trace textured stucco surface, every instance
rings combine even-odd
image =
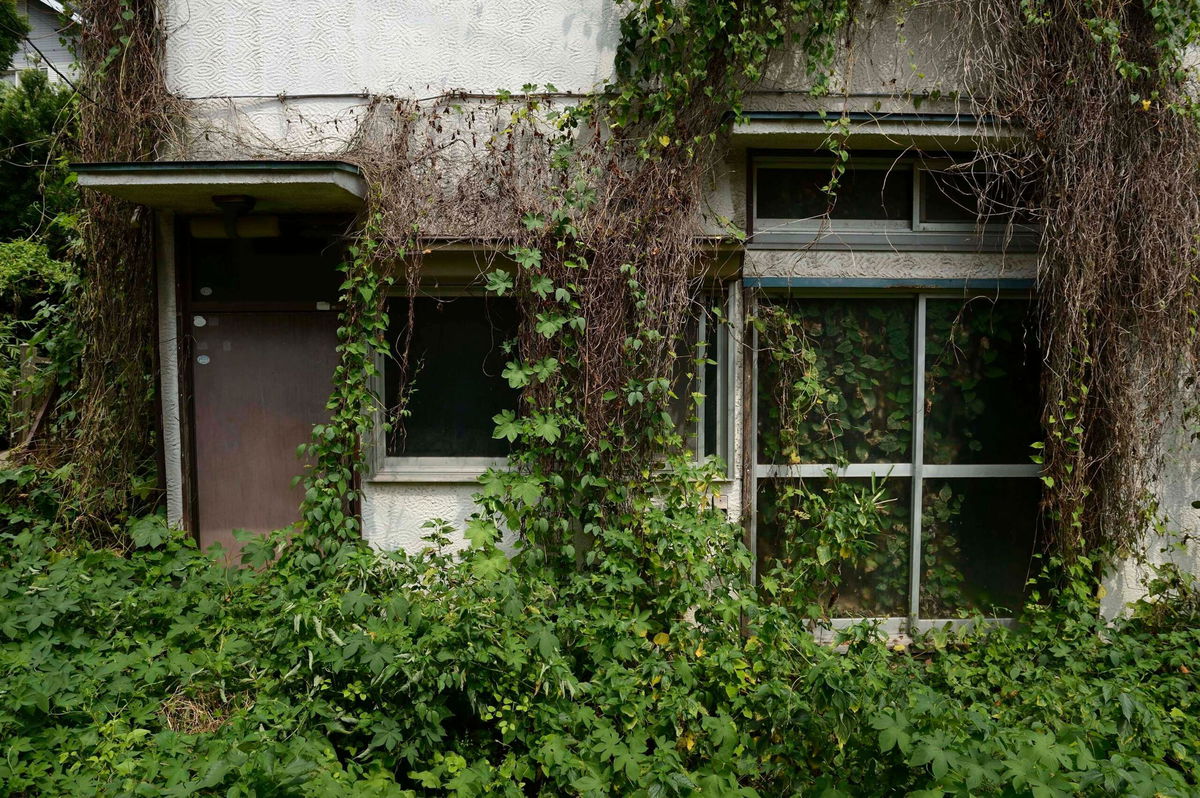
[[[1183,571],[1200,575],[1200,510],[1192,507],[1192,502],[1200,500],[1200,440],[1194,439],[1192,435],[1200,431],[1175,424],[1168,428],[1164,450],[1164,468],[1158,488],[1160,516],[1165,520],[1166,535],[1150,534],[1145,541],[1144,552],[1145,563],[1139,563],[1135,557],[1125,561],[1104,582],[1106,594],[1102,601],[1102,610],[1107,617],[1112,617],[1122,612],[1126,605],[1145,595],[1145,579],[1152,574],[1152,566],[1172,561]]]
[[[1036,275],[1036,258],[1032,255],[1011,255],[946,252],[936,253],[874,251],[777,250],[749,250],[745,255],[744,274],[749,277],[865,278],[918,279],[1030,279]]]
[[[366,482],[364,486],[363,511],[363,526],[365,539],[378,549],[418,551],[429,544],[422,539],[431,532],[423,524],[434,519],[445,521],[454,526],[457,533],[453,537],[459,545],[466,545],[461,535],[466,519],[476,510],[472,497],[478,490],[478,484],[440,483],[435,484]]]
[[[612,0],[301,0],[170,0],[166,3],[168,35],[167,71],[170,87],[186,96],[383,93],[424,95],[452,89],[479,92],[520,89],[525,83],[553,84],[561,91],[585,91],[610,75],[621,12]]]
[[[850,35],[840,40],[838,64],[831,77],[832,95],[850,95],[848,107],[857,110],[899,110],[912,107],[910,100],[900,98],[906,94],[920,95],[935,91],[947,94],[965,89],[961,56],[967,51],[962,38],[979,29],[967,19],[969,4],[948,0],[925,0],[920,3],[892,3],[881,0],[866,0],[857,6],[855,27]],[[750,105],[755,108],[815,107],[809,88],[813,82],[804,68],[805,55],[800,48],[792,48],[775,58],[762,83],[764,90]]]

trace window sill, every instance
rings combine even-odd
[[[816,628],[811,631],[817,642],[829,645],[834,644],[840,632],[858,624],[873,622],[878,623],[880,631],[887,637],[889,646],[895,643],[910,644],[914,634],[919,635],[947,627],[956,631],[966,631],[977,628],[1000,627],[1013,628],[1017,627],[1017,620],[1011,617],[954,618],[948,619],[917,619],[913,625],[907,619],[899,617],[876,617],[872,618],[834,618],[829,621],[831,628]]]
[[[376,471],[368,476],[366,481],[370,483],[443,483],[473,484],[478,482],[479,477],[491,468],[505,468],[509,462],[504,458],[444,457],[422,457],[400,458],[389,457],[384,459]]]

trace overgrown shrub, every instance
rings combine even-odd
[[[38,70],[22,71],[18,85],[0,85],[0,240],[35,237],[47,243],[54,257],[62,259],[74,238],[74,214],[78,200],[74,177],[66,166],[75,138],[75,95],[68,87],[50,83],[46,75]]]
[[[706,584],[660,578],[653,603],[625,554],[592,553],[588,567],[565,574],[549,570],[537,549],[520,549],[512,559],[496,547],[494,529],[479,517],[468,530],[476,543],[461,556],[449,554],[445,527],[431,529],[430,548],[418,555],[379,554],[358,543],[330,552],[319,575],[283,561],[268,566],[283,538],[246,544],[247,568],[227,569],[152,517],[135,522],[128,531],[139,547],[126,558],[107,550],[56,551],[44,535],[54,498],[25,472],[6,473],[39,495],[28,495],[0,545],[0,783],[7,794],[454,795],[1186,795],[1195,794],[1200,776],[1200,632],[1194,616],[1102,624],[1085,590],[1070,594],[1054,609],[1029,609],[1022,629],[988,628],[958,636],[942,632],[907,648],[889,648],[868,624],[847,631],[842,651],[816,644],[787,605],[759,603],[733,572],[711,570]],[[727,566],[746,563],[738,532],[716,513],[666,506],[630,517],[657,533],[649,544],[680,577],[696,576],[713,547],[728,552]]]

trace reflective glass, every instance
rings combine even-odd
[[[386,403],[394,418],[387,446],[389,456],[412,456],[505,457],[509,451],[508,441],[493,439],[493,416],[506,409],[517,409],[518,394],[501,374],[510,357],[503,346],[517,335],[516,305],[510,300],[480,297],[431,298],[422,297],[413,300],[414,325],[409,357],[412,376],[406,402],[401,403],[399,371],[394,362],[385,367]],[[395,355],[399,355],[407,332],[409,299],[397,298],[389,302],[389,335]],[[394,414],[403,403],[403,414],[397,419]]]
[[[961,170],[924,170],[922,177],[921,221],[931,223],[975,224],[981,222],[988,224],[1003,224],[1014,223],[1028,225],[1034,221],[1028,199],[1022,196],[1024,192],[1005,175],[980,169]]]
[[[838,181],[833,195],[822,189],[830,184],[832,172],[830,167],[759,167],[756,174],[756,217],[760,219],[816,219],[827,214],[832,221],[862,222],[875,221],[912,223],[912,167],[907,164],[876,168],[855,167],[852,157],[850,165]]]
[[[911,299],[799,299],[762,303],[759,310],[758,401],[759,462],[771,464],[816,463],[876,463],[903,462],[911,459],[911,433],[913,358],[912,337],[915,302]]]
[[[1040,481],[1035,478],[1010,478],[1000,479],[964,478],[960,479],[927,479],[923,480],[921,585],[920,612],[922,618],[947,618],[974,611],[997,617],[1011,617],[1020,611],[1040,520]]]
[[[827,617],[890,617],[907,615],[909,589],[909,502],[911,480],[891,478],[883,480],[826,478],[798,480],[759,480],[757,539],[758,583],[774,598],[803,602]],[[787,590],[794,583],[795,591]]]
[[[338,268],[344,258],[344,240],[345,224],[317,223],[302,217],[281,217],[280,236],[271,238],[210,239],[189,237],[186,242],[191,263],[192,301],[197,303],[262,302],[276,303],[283,302],[337,302],[344,275]]]
[[[1030,445],[1040,439],[1039,423],[1040,413],[1039,393],[1040,359],[1036,352],[1030,300],[977,298],[967,301],[960,299],[928,299],[926,305],[925,462],[933,464],[1029,463]]]

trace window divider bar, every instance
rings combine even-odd
[[[697,345],[695,350],[689,353],[692,360],[692,367],[696,373],[697,391],[704,397],[694,406],[692,396],[686,397],[685,406],[689,413],[694,413],[697,418],[694,453],[697,460],[704,460],[706,448],[706,434],[707,404],[710,400],[708,394],[706,361],[711,357],[708,346],[707,310],[703,308],[698,320],[697,331]]]
[[[751,583],[757,586],[758,568],[757,556],[758,552],[757,526],[758,516],[758,434],[759,337],[757,327],[744,321],[757,315],[757,298],[745,286],[738,288],[742,293],[742,305],[743,317],[738,319],[741,328],[749,333],[749,352],[742,346],[743,356],[749,356],[750,363],[742,368],[747,372],[748,384],[743,383],[743,401],[749,403],[749,407],[743,407],[743,414],[749,422],[749,429],[744,429],[743,444],[749,464],[754,464],[754,478],[744,481],[749,483],[749,497],[743,496],[743,507],[748,508],[749,545],[751,562]]]
[[[891,477],[904,478],[912,475],[912,463],[901,463],[836,465],[838,464],[809,464],[789,465],[779,464],[757,465],[755,469],[755,478],[825,478],[831,471],[836,477],[851,478],[884,478]]]
[[[924,395],[926,296],[920,293],[917,297],[914,323],[913,370],[912,456],[910,542],[910,598],[908,622],[911,629],[915,629],[919,614],[920,601],[923,473],[924,465],[923,439],[924,433]]]
[[[836,477],[849,478],[885,478],[889,477],[904,478],[913,476],[914,468],[911,462],[899,463],[857,464],[842,465],[832,464],[758,464],[755,469],[755,477],[780,479],[825,478],[831,471]],[[1041,475],[1040,467],[1033,464],[922,464],[922,478],[1035,478]]]
[[[736,423],[733,412],[736,405],[731,392],[734,386],[741,387],[737,379],[740,356],[731,340],[736,335],[740,338],[740,285],[734,281],[724,285],[724,296],[726,324],[718,326],[717,336],[718,388],[716,392],[717,410],[717,455],[725,461],[727,476],[732,479],[736,476],[738,463],[734,460],[735,452],[731,434]]]
[[[1034,464],[973,464],[969,465],[937,464],[925,464],[922,468],[924,478],[1033,478],[1041,475],[1041,468]]]

